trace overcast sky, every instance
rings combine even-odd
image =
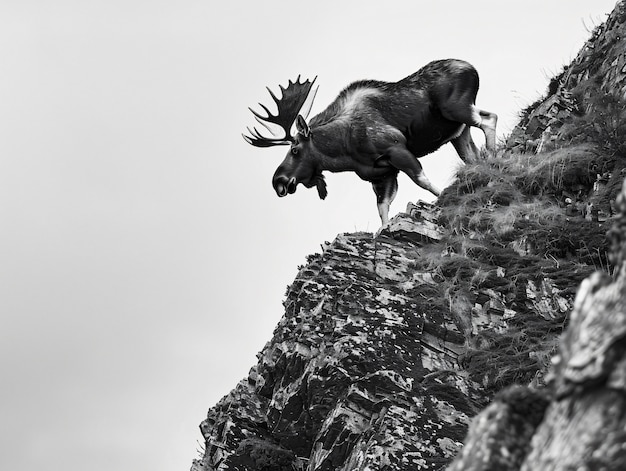
[[[539,98],[550,78],[572,59],[594,28],[614,6],[614,0],[446,1],[270,1],[108,0],[0,1],[0,407],[0,470],[172,471],[188,469],[201,439],[197,426],[209,408],[245,376],[281,316],[284,292],[307,255],[341,232],[377,230],[379,221],[371,186],[350,173],[328,177],[329,198],[320,202],[315,191],[302,188],[289,198],[277,199],[270,183],[286,148],[258,149],[245,144],[240,133],[253,122],[247,107],[269,100],[265,85],[274,88],[292,78],[318,76],[319,90],[312,114],[320,111],[351,81],[366,78],[397,81],[434,59],[456,57],[473,62],[482,77],[477,106],[500,114],[499,137],[512,130],[519,110]],[[458,160],[449,146],[423,161],[427,173],[442,188]],[[404,176],[392,215],[425,194]]]

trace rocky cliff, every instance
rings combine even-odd
[[[310,256],[286,294],[284,315],[247,377],[209,411],[200,427],[205,443],[204,455],[193,463],[192,470],[375,470],[504,469],[618,469],[614,464],[624,461],[624,349],[626,302],[623,232],[626,228],[626,194],[617,200],[626,156],[622,116],[626,77],[626,6],[622,1],[573,62],[551,82],[546,98],[524,111],[503,152],[464,167],[436,204],[412,204],[379,233],[341,234],[320,253]]]

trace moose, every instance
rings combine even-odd
[[[277,107],[275,116],[266,106],[260,104],[267,117],[250,108],[256,120],[271,133],[272,137],[263,136],[255,127],[243,138],[252,146],[263,147],[289,144],[290,150],[273,175],[273,186],[279,198],[294,193],[299,183],[308,188],[316,187],[320,198],[325,199],[327,192],[323,171],[338,172],[353,171],[362,179],[371,182],[377,199],[378,210],[383,226],[388,222],[389,207],[397,192],[397,177],[400,170],[419,186],[438,196],[442,193],[425,176],[418,158],[433,152],[450,141],[461,159],[468,162],[478,158],[479,151],[470,134],[470,127],[480,128],[485,135],[487,151],[495,152],[497,114],[476,108],[475,100],[479,86],[478,73],[472,65],[462,60],[446,59],[431,62],[413,74],[397,82],[370,80],[357,81],[346,87],[328,107],[307,122],[301,111],[311,106],[317,90],[311,91],[316,78],[302,82],[299,75],[294,83],[290,80],[286,89],[281,86],[281,99],[267,88]],[[274,129],[282,129],[285,135],[277,135]]]

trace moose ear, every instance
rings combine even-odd
[[[296,128],[299,133],[305,138],[309,138],[311,132],[310,128],[303,117],[299,114],[297,117],[296,122]]]

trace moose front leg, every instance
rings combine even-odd
[[[416,184],[437,196],[441,195],[441,191],[434,185],[430,181],[424,174],[423,169],[417,158],[405,147],[398,146],[394,146],[385,153],[388,158],[390,163],[392,166],[408,175]]]
[[[372,182],[372,185],[377,198],[377,203],[379,215],[383,226],[389,221],[389,208],[397,193],[398,186],[397,181],[397,172],[395,172],[379,181]]]

